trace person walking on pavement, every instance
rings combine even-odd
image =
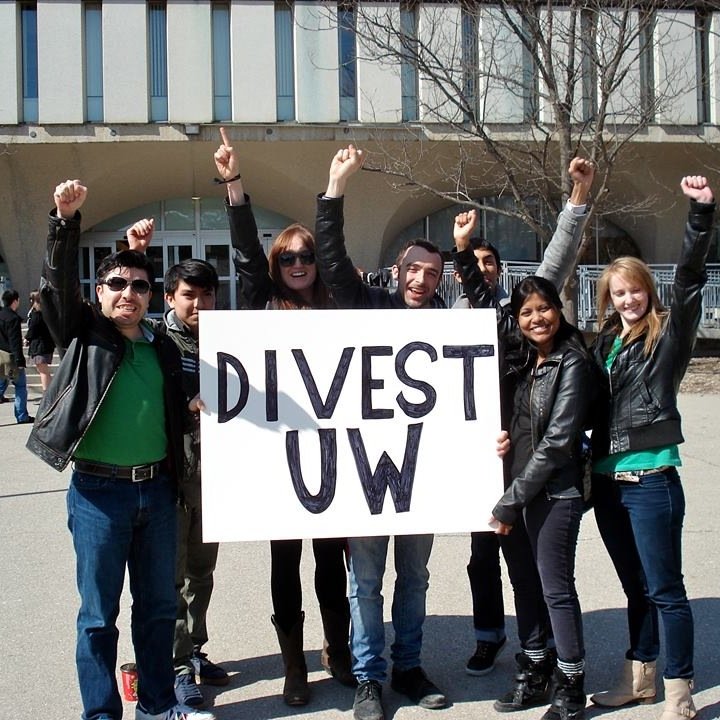
[[[34,418],[28,414],[27,403],[27,390],[26,361],[23,350],[22,327],[22,321],[20,316],[17,312],[19,305],[19,293],[14,290],[5,290],[2,296],[2,309],[0,309],[0,349],[12,355],[13,377],[1,377],[0,382],[0,395],[3,399],[9,382],[12,382],[15,389],[14,413],[17,424],[33,424]]]
[[[51,379],[50,366],[55,348],[55,344],[48,328],[42,317],[40,302],[40,295],[38,291],[33,291],[30,296],[31,307],[28,317],[28,326],[26,334],[29,354],[34,363],[41,380],[43,394],[47,389]]]

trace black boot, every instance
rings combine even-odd
[[[550,695],[552,671],[551,659],[547,658],[539,662],[532,661],[529,656],[522,652],[516,655],[517,669],[515,676],[515,684],[513,689],[494,703],[495,710],[499,712],[512,712],[543,704],[548,702]]]
[[[357,687],[357,681],[352,672],[352,661],[349,646],[350,615],[348,606],[345,613],[320,606],[320,610],[325,637],[321,657],[321,663],[325,670],[343,685],[350,687]]]
[[[286,704],[292,706],[306,705],[309,701],[309,690],[307,680],[307,669],[303,649],[303,635],[304,611],[287,634],[276,622],[275,615],[270,618],[276,630],[284,664],[285,678],[283,693],[283,699]]]
[[[551,705],[543,716],[541,720],[582,720],[585,714],[586,698],[584,690],[584,672],[579,673],[568,676],[556,667],[555,672],[556,687]]]

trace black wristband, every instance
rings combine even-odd
[[[213,178],[213,182],[217,185],[227,184],[241,179],[241,174],[239,173],[233,177],[226,179],[217,178]]]

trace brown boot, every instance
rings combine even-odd
[[[304,613],[303,611],[287,635],[277,623],[273,615],[271,621],[276,630],[284,664],[285,678],[283,693],[283,701],[290,706],[300,706],[308,704],[310,696],[307,679],[307,670],[303,650],[303,633]]]
[[[323,649],[321,655],[321,663],[325,670],[343,685],[355,688],[358,682],[352,673],[352,660],[349,648],[349,636],[350,620],[349,607],[346,612],[340,612],[322,607],[320,608],[325,637],[323,643]]]
[[[644,663],[638,660],[625,660],[620,680],[615,687],[609,690],[594,694],[591,698],[592,703],[605,707],[618,707],[633,703],[653,703],[656,695],[656,661]]]
[[[693,718],[697,713],[691,695],[691,690],[693,686],[692,679],[675,678],[673,679],[664,679],[665,695],[665,703],[663,708],[663,712],[659,720],[676,720]]]

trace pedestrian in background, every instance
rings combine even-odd
[[[36,290],[30,294],[31,307],[28,316],[28,327],[25,338],[29,344],[29,354],[35,366],[40,377],[43,393],[47,390],[51,379],[50,367],[55,348],[55,344],[48,328],[43,319],[40,304],[40,293]]]
[[[18,424],[34,423],[34,418],[29,415],[27,408],[27,394],[26,361],[23,350],[22,329],[22,321],[20,316],[17,312],[19,305],[19,293],[14,290],[5,290],[2,296],[2,302],[3,306],[0,310],[0,349],[9,355],[8,361],[3,363],[5,370],[0,381],[0,395],[3,399],[9,382],[13,383],[15,390],[14,413]]]

